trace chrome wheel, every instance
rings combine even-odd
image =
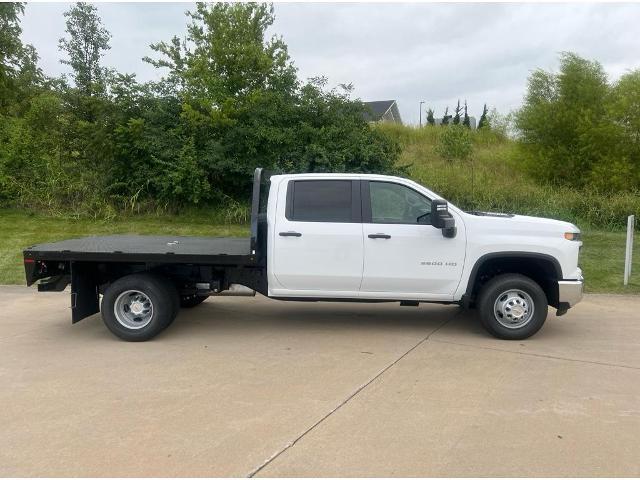
[[[142,292],[135,290],[128,290],[121,293],[117,298],[114,305],[114,313],[117,320],[121,325],[129,329],[141,329],[151,322],[153,315],[153,304],[147,295]]]
[[[496,319],[502,326],[512,329],[520,328],[529,323],[533,316],[534,312],[534,303],[530,295],[523,290],[515,289],[511,289],[499,295],[494,304],[494,314]]]

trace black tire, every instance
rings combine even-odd
[[[108,329],[114,334],[125,341],[145,341],[154,337],[168,326],[177,315],[179,303],[178,293],[171,281],[163,277],[146,273],[129,275],[121,278],[110,285],[105,292],[102,299],[101,310],[103,320]],[[145,308],[137,318],[132,308],[133,302],[137,303],[136,307]],[[116,316],[116,310],[121,313]],[[142,326],[135,326],[138,322]]]
[[[541,287],[532,279],[520,274],[503,274],[493,278],[483,286],[479,296],[478,307],[481,322],[485,329],[495,337],[508,340],[522,340],[534,335],[543,325],[546,319],[548,310],[547,298]],[[525,313],[517,318],[511,315],[513,304],[516,308],[514,315],[524,312],[530,312],[530,303],[533,303],[533,311],[529,316]]]
[[[199,305],[205,301],[209,297],[205,296],[200,296],[193,294],[195,295],[190,295],[180,296],[180,308],[192,308]]]

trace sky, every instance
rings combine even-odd
[[[425,101],[423,108],[432,107],[439,118],[447,105],[452,111],[458,99],[469,104],[469,114],[479,118],[484,103],[504,114],[518,108],[521,104],[529,74],[536,69],[555,70],[558,66],[558,53],[570,51],[602,63],[612,82],[629,70],[640,68],[639,4],[611,4],[412,3],[275,3],[275,23],[268,33],[283,36],[301,79],[324,75],[331,85],[353,83],[354,96],[364,101],[393,99],[397,101],[404,123],[416,124],[419,120],[420,101]],[[97,7],[104,25],[112,33],[111,48],[104,56],[104,64],[124,73],[135,73],[140,81],[158,79],[163,73],[141,60],[145,55],[154,56],[149,44],[185,34],[187,21],[184,12],[194,5],[189,3],[98,3]],[[24,11],[22,40],[37,47],[42,69],[50,76],[68,72],[68,67],[59,63],[58,39],[64,35],[64,11],[69,8],[69,3],[29,3]]]

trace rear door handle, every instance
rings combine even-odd
[[[376,234],[369,234],[368,237],[374,239],[390,239],[391,237],[392,236],[385,234],[380,233]]]
[[[290,231],[288,232],[279,232],[279,235],[283,237],[301,237],[302,235],[301,233],[297,232]]]

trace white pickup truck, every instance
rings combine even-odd
[[[423,186],[404,178],[366,174],[300,174],[267,176],[258,168],[254,175],[251,234],[248,238],[192,237],[120,235],[82,238],[32,246],[23,251],[28,285],[38,282],[39,291],[62,291],[71,283],[72,323],[100,311],[106,326],[116,335],[128,341],[148,340],[162,331],[173,321],[181,307],[195,307],[209,296],[262,294],[273,299],[315,301],[389,301],[412,307],[424,302],[455,304],[478,309],[480,321],[491,334],[504,339],[524,339],[536,333],[545,322],[549,304],[562,315],[582,298],[583,278],[578,263],[581,241],[579,228],[567,222],[525,216],[462,211]]]

